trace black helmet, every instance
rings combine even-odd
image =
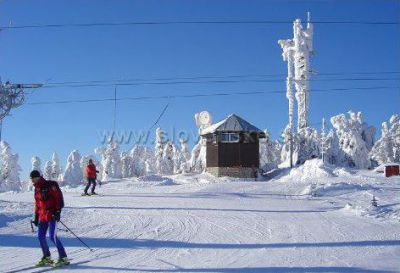
[[[32,179],[36,177],[40,177],[41,176],[39,171],[35,170],[33,170],[32,172],[31,170],[30,177]]]

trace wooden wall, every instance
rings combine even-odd
[[[206,158],[207,162],[207,167],[253,167],[259,168],[259,142],[257,136],[256,139],[248,143],[245,139],[247,138],[241,138],[241,142],[237,143],[223,143],[221,142],[217,143],[207,142],[207,154]]]

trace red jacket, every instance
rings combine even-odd
[[[35,183],[35,192],[34,196],[35,200],[35,214],[39,214],[39,221],[44,222],[53,221],[53,216],[56,211],[61,211],[64,205],[63,196],[61,191],[56,181],[48,181],[41,177],[39,182]]]
[[[85,173],[87,178],[96,178],[97,174],[96,176],[96,168],[94,164],[90,164],[86,166]]]

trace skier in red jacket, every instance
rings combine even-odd
[[[38,171],[35,170],[30,173],[30,177],[35,188],[34,194],[35,202],[35,217],[33,222],[38,228],[38,237],[43,254],[42,259],[35,265],[39,266],[52,265],[56,267],[69,264],[70,263],[68,259],[63,245],[57,236],[57,224],[60,220],[61,211],[64,206],[64,202],[62,193],[57,183],[58,182],[45,180]],[[49,249],[46,238],[46,233],[49,228],[49,238],[54,243],[57,248],[59,256],[59,260],[55,262],[51,259],[51,255]]]
[[[83,196],[88,195],[89,195],[87,191],[92,183],[91,194],[92,195],[96,195],[95,191],[97,175],[98,171],[97,171],[92,159],[89,159],[88,164],[86,167],[85,171],[85,175],[87,179],[87,184],[84,191]]]

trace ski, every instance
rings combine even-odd
[[[73,263],[71,263],[67,265],[63,265],[58,267],[52,267],[54,266],[48,267],[44,267],[39,270],[35,271],[32,272],[34,273],[49,272],[55,270],[59,270],[66,268],[71,267],[71,266],[76,269],[76,267],[80,265],[80,264],[84,264],[90,262],[90,260],[86,260],[84,261]]]

